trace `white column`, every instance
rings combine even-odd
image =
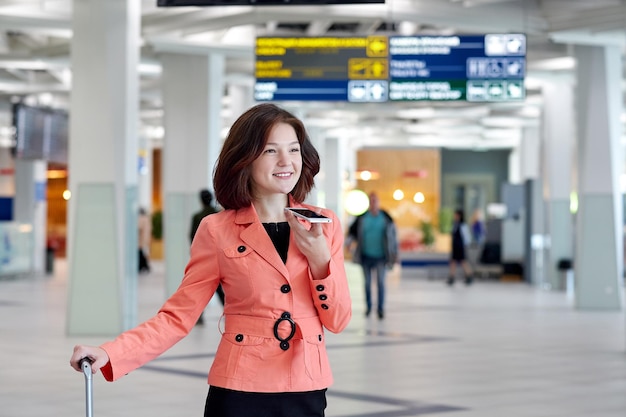
[[[623,240],[622,201],[619,189],[621,155],[622,151],[620,141],[621,130],[620,117],[622,110],[621,90],[618,86],[622,85],[620,48],[616,46],[575,46],[575,54],[577,61],[577,123],[579,142],[579,163],[578,184],[579,207],[576,226],[575,291],[575,303],[578,308],[593,309],[621,310],[623,303]]]
[[[508,158],[508,182],[512,184],[518,184],[522,181],[521,174],[521,164],[522,164],[520,147],[519,145],[512,149]]]
[[[524,184],[525,202],[524,208],[525,219],[524,242],[524,280],[533,285],[544,286],[544,278],[547,272],[544,247],[546,240],[544,234],[544,201],[541,186],[541,170],[542,150],[540,136],[540,127],[533,125],[526,125],[521,130],[522,138],[515,152],[518,158],[519,163],[517,167],[517,183]]]
[[[46,193],[47,185],[47,162],[43,160],[33,160],[15,159],[15,194],[13,210],[14,214],[14,221],[19,223],[30,224],[32,227],[32,264],[34,272],[43,272],[45,263],[45,258],[47,227],[47,197]]]
[[[68,225],[68,258],[69,278],[68,333],[72,335],[113,335],[136,324],[137,235],[137,159],[138,77],[137,70],[139,50],[140,3],[132,0],[73,0],[72,67],[73,71],[69,147],[69,183],[72,196],[69,206]]]
[[[342,184],[342,190],[346,192],[356,189],[358,182],[356,177],[357,163],[357,154],[359,150],[359,145],[355,144],[349,140],[341,139],[341,134],[338,139],[343,149],[344,155],[342,162],[344,172],[348,174],[345,187]],[[353,216],[349,214],[344,210],[342,210],[343,215],[342,219],[345,229],[354,220]]]
[[[150,213],[152,213],[153,177],[153,149],[152,140],[144,135],[139,138],[139,149],[138,153],[139,161],[138,182],[139,206],[145,208]]]
[[[236,83],[230,83],[227,88],[228,92],[230,115],[227,122],[230,126],[236,119],[248,109],[256,104],[253,95],[253,80],[246,84],[243,79]]]
[[[163,149],[164,240],[165,246],[166,295],[173,293],[179,285],[189,256],[189,235],[192,214],[200,209],[199,190],[203,188],[212,189],[212,174],[221,146],[220,132],[222,127],[221,112],[224,84],[223,79],[225,64],[224,56],[219,54],[203,55],[189,55],[166,53],[161,56],[163,67],[163,91],[165,135]]]
[[[538,179],[540,176],[541,167],[540,163],[541,159],[541,150],[540,131],[538,126],[525,126],[522,130],[522,139],[519,146],[520,163],[519,170],[520,181],[523,182],[529,179]]]
[[[327,207],[326,196],[326,190],[325,186],[327,181],[327,173],[326,154],[324,133],[323,130],[315,126],[307,126],[306,120],[299,116],[305,125],[311,141],[318,153],[320,158],[320,171],[315,178],[315,186],[311,191],[307,198],[307,202],[314,205],[322,207]]]
[[[573,217],[570,211],[570,195],[572,188],[573,155],[575,144],[573,87],[569,79],[555,78],[545,83],[542,90],[544,99],[544,147],[542,173],[542,177],[544,181],[544,195],[546,202],[547,238],[548,246],[545,268],[546,278],[545,282],[549,288],[559,288],[560,275],[557,266],[559,260],[565,258],[572,259],[574,251],[573,238]]]
[[[208,98],[208,113],[206,116],[208,124],[208,135],[206,139],[208,142],[208,165],[210,172],[208,184],[210,184],[209,188],[212,188],[213,171],[221,149],[222,147],[221,132],[223,124],[221,113],[223,107],[222,102],[224,94],[224,76],[226,65],[226,60],[224,54],[212,53],[208,58],[209,79]]]
[[[345,163],[346,156],[344,147],[341,140],[335,137],[326,137],[325,142],[325,153],[323,157],[325,168],[325,180],[323,186],[325,191],[326,201],[326,206],[334,211],[341,219],[344,213],[343,204],[343,194],[344,174],[346,170]]]

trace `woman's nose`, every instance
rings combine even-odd
[[[280,165],[285,165],[289,163],[289,156],[288,152],[283,151],[279,151],[279,157],[278,161]]]

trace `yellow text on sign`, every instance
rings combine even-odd
[[[388,57],[388,38],[384,36],[368,36],[367,41],[366,52],[368,57]]]
[[[348,79],[386,79],[388,76],[388,59],[358,58],[353,58],[348,60]]]

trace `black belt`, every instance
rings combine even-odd
[[[279,345],[282,350],[288,350],[290,346],[289,342],[294,336],[296,332],[296,324],[292,318],[290,312],[284,312],[279,319],[277,319],[274,325],[273,330],[274,336],[280,343]],[[283,321],[287,321],[290,324],[291,328],[290,334],[285,338],[281,337],[278,332],[279,326]]]

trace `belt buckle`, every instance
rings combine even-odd
[[[284,312],[279,319],[276,320],[273,330],[275,338],[280,341],[279,345],[281,349],[285,351],[289,349],[290,346],[289,341],[294,337],[296,330],[296,325],[291,316],[289,312]],[[279,325],[284,321],[290,322],[291,327],[291,331],[289,335],[285,338],[280,337],[278,331]]]

